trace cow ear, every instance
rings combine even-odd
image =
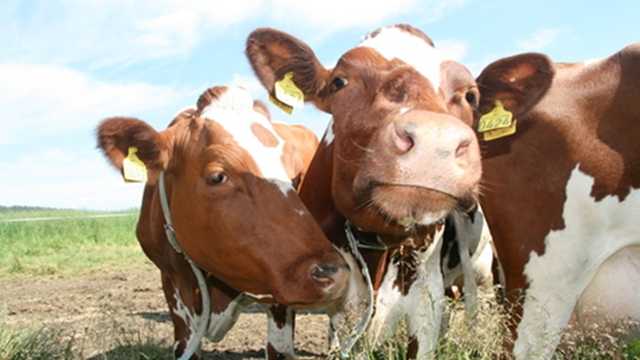
[[[98,148],[102,149],[104,154],[113,166],[122,171],[123,167],[123,161],[128,154],[131,147],[135,147],[137,150],[136,155],[145,165],[148,171],[149,177],[149,182],[154,182],[160,172],[165,170],[168,164],[169,155],[168,146],[168,142],[162,134],[157,132],[148,124],[140,120],[132,118],[116,117],[104,119],[98,126],[97,131]]]
[[[551,84],[555,71],[553,63],[545,54],[527,53],[502,59],[492,63],[485,68],[477,79],[481,95],[480,105],[479,109],[481,114],[489,113],[495,106],[495,101],[500,99],[506,109],[512,112],[516,118],[525,113],[540,100]]]
[[[329,74],[328,70],[323,67],[309,46],[300,40],[286,33],[270,28],[260,28],[252,32],[247,40],[245,53],[252,67],[254,72],[271,96],[275,96],[275,86],[276,82],[283,80],[287,74],[292,73],[291,79],[297,88],[301,90],[304,95],[304,101],[312,102],[321,110],[326,111],[323,100],[318,97],[321,91],[326,85]]]

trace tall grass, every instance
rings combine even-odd
[[[138,210],[133,210],[116,214],[85,211],[44,209],[25,209],[9,211],[4,208],[0,213],[0,278],[39,275],[66,275],[84,273],[112,268],[143,266],[148,262],[140,248],[135,235]],[[95,217],[103,215],[119,215],[115,217]],[[22,218],[26,221],[16,221]]]

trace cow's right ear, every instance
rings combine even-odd
[[[160,172],[165,170],[169,161],[169,145],[164,136],[156,131],[149,124],[134,118],[114,117],[103,120],[98,126],[97,131],[98,148],[102,149],[104,154],[113,166],[122,171],[123,167],[123,161],[128,154],[129,148],[133,147],[137,148],[137,156],[146,166],[149,176],[149,182],[154,182]]]
[[[550,86],[555,72],[554,64],[546,55],[534,53],[527,53],[498,60],[488,65],[482,72],[477,79],[481,95],[479,111],[483,115],[494,109],[496,100],[500,100],[506,109],[512,112],[516,118],[525,113],[541,99]]]
[[[304,95],[304,101],[311,102],[321,110],[326,111],[323,100],[318,96],[326,86],[330,72],[323,67],[310,47],[302,41],[286,33],[270,28],[260,28],[252,32],[247,40],[245,53],[256,75],[271,96],[275,97],[275,86],[276,82],[283,80],[287,74],[292,73],[291,79],[297,88],[301,90]]]

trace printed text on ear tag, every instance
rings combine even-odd
[[[127,157],[123,161],[123,175],[125,182],[147,182],[147,170],[145,164],[138,158],[136,154],[138,150],[136,147],[129,147]]]
[[[507,127],[499,128],[492,130],[487,131],[483,133],[484,137],[483,136],[484,141],[489,141],[508,136],[514,134],[516,131],[516,127],[517,121],[513,120],[511,125]]]
[[[275,83],[275,97],[281,102],[293,108],[304,108],[304,93],[297,87],[293,81],[293,74],[294,73],[290,72],[285,75],[283,79]]]
[[[480,118],[477,131],[480,133],[484,133],[484,140],[489,141],[513,134],[516,130],[516,122],[513,118],[513,114],[504,108],[503,104],[500,100],[496,100],[494,109]]]

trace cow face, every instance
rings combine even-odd
[[[304,93],[305,99],[333,116],[333,127],[315,157],[331,155],[332,170],[330,182],[333,201],[339,212],[362,230],[396,235],[407,233],[439,221],[455,207],[470,207],[477,198],[481,169],[477,140],[470,127],[479,96],[475,81],[467,69],[455,62],[446,60],[435,49],[430,39],[420,31],[404,24],[380,29],[370,35],[357,47],[345,53],[333,69],[324,69],[308,46],[290,35],[271,29],[258,29],[249,36],[246,53],[255,72],[265,87],[275,96],[274,84],[289,74],[297,87]]]
[[[341,296],[349,271],[343,259],[331,245],[298,197],[285,168],[284,143],[264,116],[253,109],[253,101],[249,93],[239,88],[216,87],[201,96],[197,109],[181,113],[165,131],[157,132],[144,122],[129,118],[113,118],[103,121],[98,130],[99,146],[114,165],[120,168],[128,147],[137,146],[139,158],[147,165],[151,179],[155,179],[160,171],[164,171],[174,228],[179,242],[185,253],[198,265],[235,289],[253,296],[259,300],[276,301],[286,305],[303,307],[321,304]],[[167,241],[162,229],[164,222],[155,190],[150,204],[142,203],[152,209],[150,238]],[[157,240],[148,240],[139,223],[138,232],[141,243]]]

